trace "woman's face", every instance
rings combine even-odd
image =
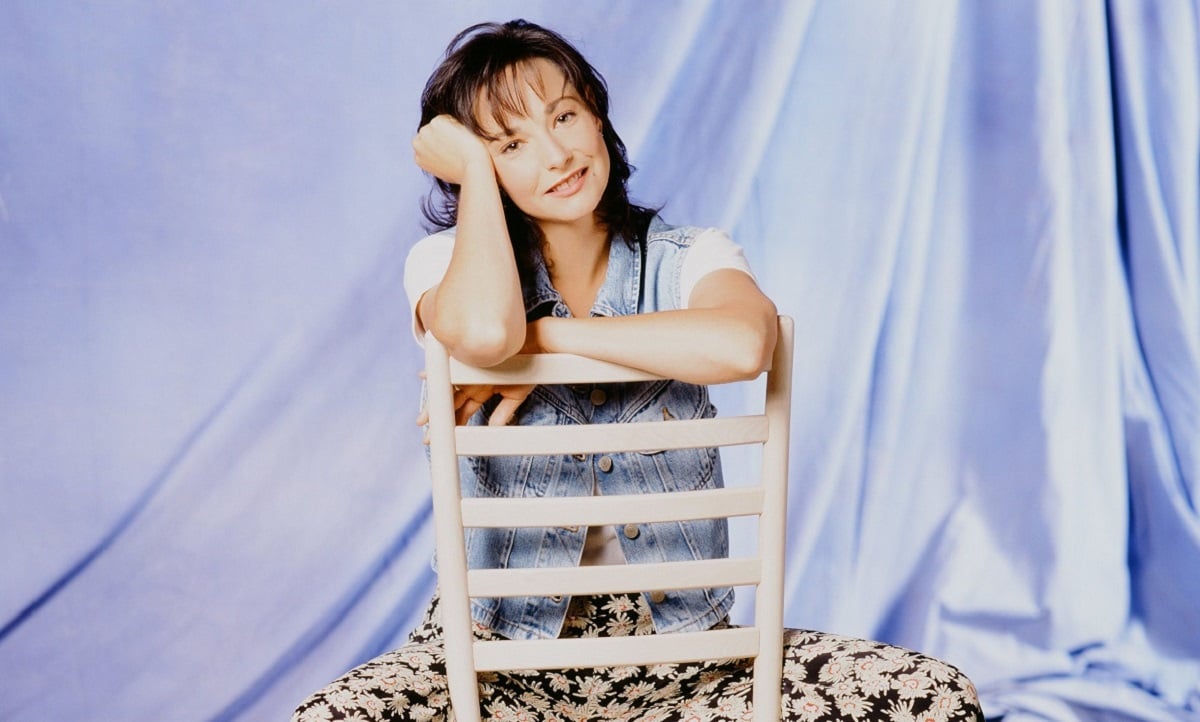
[[[482,127],[492,138],[488,143],[500,185],[517,207],[537,222],[544,231],[555,225],[593,230],[595,222],[595,213],[608,182],[611,161],[602,134],[601,120],[591,113],[579,94],[556,65],[543,59],[535,59],[523,67],[510,69],[524,113],[504,115],[502,125],[493,118],[492,108],[487,98],[482,98],[476,113]]]

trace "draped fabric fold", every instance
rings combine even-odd
[[[672,222],[722,226],[743,246],[761,284],[797,325],[786,623],[900,643],[957,664],[978,684],[987,715],[1012,720],[1200,720],[1200,9],[1194,0],[1021,1],[503,2],[445,7],[434,2],[46,4],[23,0],[0,7],[0,720],[279,720],[311,690],[403,640],[433,589],[428,481],[417,416],[420,362],[400,281],[405,253],[423,232],[418,202],[429,183],[410,163],[420,87],[452,34],[478,20],[525,17],[563,32],[609,80],[615,123],[631,150],[633,195]],[[716,389],[722,412],[737,411],[738,397]],[[736,480],[741,457],[730,455],[725,476]]]

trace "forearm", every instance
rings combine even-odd
[[[703,308],[614,317],[570,318],[545,318],[535,324],[536,339],[531,339],[542,351],[577,354],[634,367],[667,377],[698,384],[723,383],[754,378],[769,365],[776,338],[775,307],[765,306],[750,313],[724,308]]]
[[[504,360],[518,351],[524,342],[526,328],[522,293],[511,242],[508,234],[496,179],[489,162],[487,167],[469,170],[461,185],[454,252],[442,282],[427,294],[422,303],[422,320],[453,356],[473,365],[489,366]]]

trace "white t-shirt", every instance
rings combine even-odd
[[[681,308],[687,309],[691,293],[701,278],[717,270],[735,269],[754,277],[742,250],[723,230],[709,228],[699,233],[693,240],[684,258],[680,273],[680,294]],[[423,331],[417,313],[417,304],[424,293],[440,283],[448,267],[454,247],[454,231],[450,229],[425,237],[409,251],[404,270],[404,284],[413,317],[412,330],[418,343],[423,344]],[[588,527],[581,565],[603,565],[625,563],[624,557],[613,527]]]

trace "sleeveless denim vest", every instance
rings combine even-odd
[[[465,458],[460,460],[463,496],[568,496],[696,490],[723,486],[717,449],[556,456]],[[706,387],[671,381],[641,383],[535,387],[511,423],[528,424],[576,424],[711,417],[715,414]],[[591,310],[591,316],[619,316],[681,308],[679,282],[681,263],[692,241],[702,228],[670,227],[655,216],[643,247],[633,247],[618,237],[610,243],[607,275]],[[581,560],[587,528],[580,528],[472,529],[467,531],[467,559],[470,568],[575,566]],[[624,525],[615,530],[628,564],[717,558],[728,556],[728,529],[725,520],[704,520],[691,522]],[[472,618],[507,637],[517,639],[556,637],[560,632],[570,599],[566,598],[523,597],[472,600]],[[731,588],[685,590],[664,590],[646,595],[657,631],[693,631],[709,628],[728,614],[735,598]],[[551,284],[546,269],[539,262],[533,282],[524,292],[527,317],[531,320],[548,315],[569,317],[571,312]],[[493,406],[488,405],[470,421],[474,424],[484,423]]]

